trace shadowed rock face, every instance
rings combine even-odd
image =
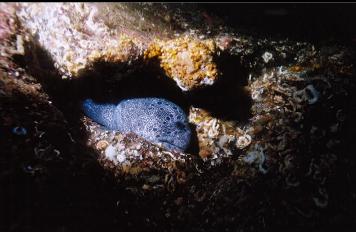
[[[239,20],[233,20],[236,30],[211,25],[215,22],[210,13],[193,10],[191,4],[184,5],[187,10],[171,10],[164,4],[113,5],[84,3],[32,4],[20,3],[16,14],[0,3],[0,92],[0,202],[6,218],[0,221],[1,231],[25,230],[90,231],[101,229],[133,231],[218,231],[270,231],[282,228],[298,228],[302,230],[319,231],[351,224],[355,227],[356,160],[353,152],[354,146],[356,88],[354,47],[345,47],[334,44],[319,45],[277,37],[271,32],[272,38],[250,28],[244,32]],[[92,118],[99,122],[98,110],[107,109],[103,123],[116,128],[114,117],[119,99],[163,97],[176,103],[186,112],[192,127],[191,145],[183,152],[169,151],[138,136],[149,123],[133,126],[140,129],[135,133],[109,132],[83,115],[80,107],[83,99],[93,99],[104,104],[87,103],[94,107]],[[280,20],[285,26],[264,21],[265,28],[294,31],[297,25]],[[132,110],[124,109],[130,116],[120,119],[127,128],[132,121],[139,122],[141,118],[132,119]],[[136,115],[152,118],[147,107],[140,111]],[[241,16],[241,4],[231,9],[234,15]],[[325,12],[320,8],[311,19],[318,13],[318,21]],[[210,70],[212,79],[199,75]],[[172,142],[161,139],[162,145],[173,146]],[[161,119],[171,111],[153,116]],[[328,18],[335,20],[340,16],[331,13]],[[313,27],[306,23],[302,32]],[[226,14],[225,9],[211,5]],[[177,28],[181,28],[181,34],[176,35]],[[163,125],[159,135],[165,134]],[[259,18],[254,14],[247,14],[253,18]],[[146,8],[155,14],[148,15]]]
[[[190,90],[211,85],[218,79],[218,71],[213,58],[217,51],[217,47],[214,41],[194,38],[187,30],[183,29],[181,24],[186,25],[192,25],[194,20],[187,21],[180,17],[174,19],[166,18],[156,14],[156,12],[164,12],[163,16],[171,14],[171,5],[162,5],[158,4],[150,5],[142,4],[107,3],[103,4],[57,3],[49,5],[41,3],[37,4],[18,4],[21,6],[17,12],[20,21],[30,32],[40,46],[44,48],[53,61],[54,65],[62,77],[70,79],[84,76],[96,70],[98,63],[107,63],[118,66],[128,64],[141,64],[142,59],[155,62],[157,57],[165,74],[172,79],[184,90]],[[116,68],[117,74],[121,68]]]
[[[109,104],[98,104],[89,99],[85,100],[83,104],[83,107],[85,114],[97,122],[112,130],[117,130],[124,133],[132,132],[154,143],[162,143],[166,149],[184,151],[188,146],[190,142],[191,133],[186,115],[180,107],[171,102],[164,99],[156,98],[138,98],[136,99],[130,99],[122,101],[117,105]]]

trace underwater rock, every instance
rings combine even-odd
[[[274,41],[269,38],[249,40],[239,35],[222,34],[218,48],[230,54],[239,55],[242,67],[249,67],[246,77],[252,100],[251,117],[245,121],[225,118],[210,108],[187,101],[190,107],[189,120],[195,126],[198,148],[190,154],[174,151],[168,151],[132,133],[109,132],[96,123],[80,114],[73,116],[72,102],[79,100],[57,82],[38,83],[35,78],[48,76],[27,63],[19,67],[7,56],[0,56],[0,107],[1,137],[0,141],[2,166],[0,184],[6,193],[1,199],[5,209],[11,209],[16,215],[5,228],[36,228],[42,224],[30,222],[50,221],[49,227],[58,228],[58,222],[51,219],[51,211],[58,209],[58,201],[49,201],[58,198],[58,192],[65,192],[68,196],[60,203],[74,203],[75,214],[85,215],[77,220],[80,227],[84,219],[95,219],[84,228],[90,228],[99,221],[104,222],[104,227],[114,227],[128,225],[129,229],[169,230],[174,227],[181,228],[184,220],[184,227],[198,231],[225,229],[258,231],[268,228],[299,226],[307,229],[340,225],[350,219],[355,192],[353,187],[346,191],[339,191],[354,182],[355,158],[348,148],[352,147],[354,126],[355,86],[354,57],[348,61],[348,52],[355,49],[333,49],[324,54],[308,44],[285,40]],[[114,46],[109,54],[105,49],[90,56],[91,39],[105,43],[106,39],[91,31],[84,31],[81,46],[70,31],[75,29],[68,27],[67,41],[56,40],[63,28],[30,26],[36,20],[44,25],[48,22],[64,23],[68,19],[59,15],[74,13],[71,19],[77,18],[80,23],[93,26],[75,14],[82,11],[80,7],[70,10],[74,3],[49,21],[42,21],[41,12],[31,20],[23,21],[27,29],[38,27],[40,44],[52,54],[57,66],[68,71],[72,64],[80,64],[80,59],[107,62],[119,62],[127,57],[119,58]],[[0,51],[16,50],[16,40],[21,46],[21,37],[13,36],[7,42],[0,40]],[[23,126],[29,132],[24,136],[13,136],[11,129],[18,125]],[[63,211],[58,215],[65,220],[60,224],[67,229],[73,221]],[[129,55],[136,45],[128,40],[121,40]],[[273,54],[273,58],[267,64],[261,56],[266,50]],[[115,175],[119,182],[113,182],[102,169]],[[242,104],[229,104],[231,108],[243,109]],[[81,133],[83,124],[79,122],[79,118],[83,120],[87,133]],[[22,205],[37,206],[27,207],[25,220]],[[35,197],[44,191],[47,197]],[[69,56],[61,56],[61,48]],[[51,43],[41,43],[52,37]],[[94,16],[92,23],[100,22]],[[35,68],[31,78],[28,72]],[[246,212],[252,212],[251,216],[246,218]],[[4,18],[0,23],[11,22]],[[178,20],[173,15],[169,21]],[[236,78],[244,77],[236,72]],[[3,35],[10,38],[7,30]],[[24,190],[29,197],[23,198]],[[26,61],[32,59],[25,54]],[[65,63],[65,57],[72,59]],[[84,12],[88,5],[84,3]],[[42,6],[38,3],[32,7]],[[101,167],[96,165],[98,159]]]
[[[213,116],[207,111],[201,108],[191,107],[189,113],[189,122],[196,126],[196,130],[198,142],[199,150],[199,155],[202,159],[206,161],[210,159],[212,160],[223,157],[228,157],[233,155],[235,153],[233,151],[237,149],[242,150],[249,147],[251,143],[252,139],[250,134],[252,134],[252,128],[248,125],[246,125],[246,128],[242,129],[235,125],[235,123],[219,119]]]
[[[141,56],[144,40],[141,36],[134,36],[132,30],[126,27],[125,31],[111,28],[120,26],[118,25],[110,25],[104,20],[108,17],[102,16],[106,4],[98,5],[90,3],[65,3],[43,4],[19,3],[19,7],[17,15],[23,26],[29,31],[41,48],[47,51],[53,61],[55,66],[64,78],[78,77],[87,71],[91,69],[96,62],[111,62],[117,64],[123,62],[132,62],[136,60]],[[113,17],[121,11],[115,13],[111,12],[111,17]]]
[[[182,28],[174,24],[191,25],[196,17],[191,16],[183,17],[176,21],[170,21],[166,22],[164,18],[151,17],[152,6],[147,11],[143,16],[135,10],[135,6],[122,3],[106,4],[84,3],[66,3],[44,4],[18,3],[18,9],[16,13],[22,25],[31,35],[34,48],[39,49],[36,53],[47,52],[55,67],[63,78],[78,78],[94,72],[99,68],[106,65],[115,67],[113,72],[119,73],[121,67],[127,64],[133,69],[139,68],[142,60],[149,61],[159,59],[159,64],[167,76],[175,81],[180,88],[185,91],[191,90],[201,87],[213,85],[219,77],[218,67],[212,58],[218,53],[221,46],[219,38],[211,37],[207,39],[201,34],[206,26],[200,26],[202,30],[193,34],[188,30]],[[166,8],[170,6],[155,5],[155,9]]]
[[[145,53],[145,59],[158,58],[161,66],[167,76],[173,79],[181,89],[185,91],[194,89],[205,86],[213,85],[218,78],[218,71],[217,66],[213,60],[213,56],[216,52],[217,48],[213,40],[199,40],[186,36],[184,37],[167,41],[156,41],[149,46]]]
[[[180,107],[171,102],[164,99],[156,98],[138,98],[134,99],[129,99],[121,101],[117,105],[111,104],[101,104],[93,102],[90,98],[83,102],[83,107],[84,113],[95,121],[103,125],[110,130],[117,130],[123,133],[133,132],[151,142],[156,143],[161,143],[166,149],[182,151],[186,150],[190,143],[191,133],[186,115]]]
[[[122,176],[129,177],[151,178],[152,172],[161,171],[159,184],[165,184],[169,185],[173,184],[167,176],[174,176],[175,182],[183,183],[187,178],[185,172],[194,172],[194,163],[191,155],[182,152],[174,151],[168,151],[154,144],[148,142],[135,134],[131,133],[122,134],[119,132],[114,132],[112,137],[105,136],[105,132],[103,131],[97,135],[103,138],[100,143],[104,141],[110,145],[105,148],[98,150],[99,153],[98,160],[102,167],[111,173],[118,177]],[[95,131],[102,131],[98,127]],[[92,139],[95,139],[93,135]],[[163,183],[167,181],[168,183]]]
[[[1,40],[8,39],[11,35],[16,30],[15,19],[11,12],[13,9],[13,5],[5,5],[5,3],[0,3],[1,10],[0,11],[0,38]]]

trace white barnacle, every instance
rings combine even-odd
[[[308,104],[314,104],[318,101],[320,93],[319,95],[319,93],[315,88],[313,85],[309,84],[304,89],[297,91],[296,90],[293,94],[293,99],[298,103],[300,103],[307,100]]]
[[[217,119],[213,118],[215,119],[212,119],[205,123],[205,127],[206,125],[208,129],[207,130],[207,134],[210,138],[214,138],[218,136],[219,134],[219,130],[220,124],[219,124]]]
[[[252,140],[251,136],[247,134],[244,135],[240,136],[237,139],[236,144],[237,148],[242,149],[248,146],[248,144],[249,146]]]
[[[279,66],[278,69],[277,73],[279,74],[277,75],[283,75],[288,73],[288,70],[283,66]]]
[[[272,53],[266,51],[262,56],[263,59],[265,63],[268,63],[273,57]]]
[[[263,166],[264,163],[266,158],[265,159],[265,155],[262,146],[258,144],[255,144],[254,148],[250,151],[248,152],[246,156],[242,158],[243,161],[249,164],[253,164],[254,162],[257,166],[258,164],[259,171],[265,174],[267,171]]]
[[[198,108],[194,108],[196,107],[191,106],[191,109],[190,107],[188,118],[190,123],[196,123]]]
[[[251,98],[256,101],[261,101],[262,99],[262,94],[264,93],[264,89],[262,88],[258,88],[254,90],[251,95]]]
[[[119,163],[123,163],[126,159],[126,157],[125,152],[119,152],[116,157],[116,159]]]
[[[141,153],[137,150],[132,150],[131,153],[134,157],[140,157],[141,155]]]
[[[313,85],[307,85],[305,89],[305,91],[307,98],[309,104],[314,104],[318,101],[319,97],[319,92],[315,89]],[[311,94],[308,94],[309,93]]]
[[[111,161],[112,161],[116,164],[117,162],[115,158],[116,150],[114,146],[110,145],[106,148],[105,153],[106,158],[107,158]]]

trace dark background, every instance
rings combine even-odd
[[[342,3],[274,3],[252,4],[232,3],[204,3],[203,6],[207,11],[217,15],[225,20],[227,24],[237,29],[248,29],[248,31],[258,33],[267,37],[271,37],[275,38],[279,36],[293,40],[306,41],[318,44],[324,42],[336,42],[344,44],[356,44],[356,29],[355,25],[356,19],[356,4],[348,3],[340,4]]]

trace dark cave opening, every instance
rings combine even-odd
[[[247,84],[248,70],[241,64],[238,56],[234,56],[223,53],[214,59],[221,71],[219,80],[211,87],[207,87],[187,92],[182,91],[172,79],[166,76],[156,62],[147,63],[140,59],[135,63],[131,64],[123,63],[112,63],[102,62],[94,63],[90,69],[84,71],[80,77],[64,80],[54,66],[54,63],[47,51],[33,40],[27,47],[26,59],[17,60],[19,64],[27,69],[41,84],[55,105],[64,115],[73,129],[73,135],[84,144],[88,137],[81,120],[83,118],[82,105],[83,100],[90,98],[99,103],[111,103],[116,104],[123,99],[153,97],[164,98],[180,106],[188,116],[190,106],[199,107],[210,112],[213,116],[223,120],[228,120],[240,125],[246,123],[251,116],[251,107],[252,101],[249,91],[245,88]],[[191,129],[194,132],[187,152],[196,155],[199,151],[195,125],[190,123]]]
[[[48,184],[43,187],[32,179],[25,176],[19,177],[26,186],[19,188],[29,196],[15,206],[19,209],[24,206],[29,210],[19,216],[21,221],[32,221],[28,225],[46,229],[46,225],[41,224],[41,218],[45,218],[48,225],[66,228],[82,228],[84,224],[89,228],[105,228],[105,220],[109,220],[111,224],[119,224],[118,219],[136,221],[137,225],[126,225],[127,228],[139,228],[146,213],[152,213],[152,205],[160,205],[160,199],[165,197],[161,191],[152,195],[142,196],[144,201],[138,199],[125,187],[138,184],[128,180],[123,183],[117,183],[117,179],[107,174],[98,164],[95,157],[96,151],[85,144],[89,136],[82,123],[83,113],[80,108],[82,100],[90,97],[100,102],[117,102],[121,99],[133,97],[163,97],[179,105],[188,113],[190,106],[202,107],[210,111],[216,116],[223,119],[248,121],[251,100],[248,92],[244,91],[243,87],[247,84],[247,71],[240,66],[238,57],[231,57],[223,55],[218,62],[224,72],[216,86],[202,90],[198,90],[188,94],[179,89],[174,81],[162,74],[157,68],[148,65],[135,69],[131,69],[125,64],[109,64],[105,63],[97,64],[94,70],[76,79],[63,79],[55,68],[52,60],[46,51],[37,44],[33,42],[27,45],[27,55],[15,61],[38,81],[53,104],[62,113],[69,125],[63,126],[59,125],[49,126],[46,137],[57,146],[66,148],[64,152],[69,154],[68,159],[48,164]],[[198,141],[195,134],[187,151],[196,157],[195,162],[200,166],[203,162],[198,157]],[[12,199],[21,198],[21,192],[18,191],[19,187],[9,184],[9,193],[17,192]],[[135,212],[135,218],[125,213],[122,208],[128,208]],[[68,138],[61,137],[69,132],[77,143],[71,143]],[[226,172],[232,169],[226,166],[207,171],[212,174],[218,169],[222,169]],[[118,195],[129,202],[121,202],[118,209],[116,200]],[[230,114],[227,107],[231,104],[236,104],[236,108]],[[157,221],[161,221],[159,209],[155,209],[155,216]],[[95,208],[95,211],[83,212],[83,208]],[[61,222],[57,222],[55,218],[59,213],[62,217]],[[36,204],[48,207],[46,208],[37,208]],[[201,176],[196,176],[196,181],[200,182]],[[176,189],[176,193],[169,197],[173,197],[181,191]],[[65,171],[67,166],[71,167],[69,171]],[[83,191],[89,192],[83,197]],[[67,127],[70,131],[62,131]],[[121,73],[127,73],[121,76],[117,71]],[[236,91],[242,91],[238,95]],[[93,186],[99,187],[93,190]],[[27,201],[32,198],[32,202]]]

